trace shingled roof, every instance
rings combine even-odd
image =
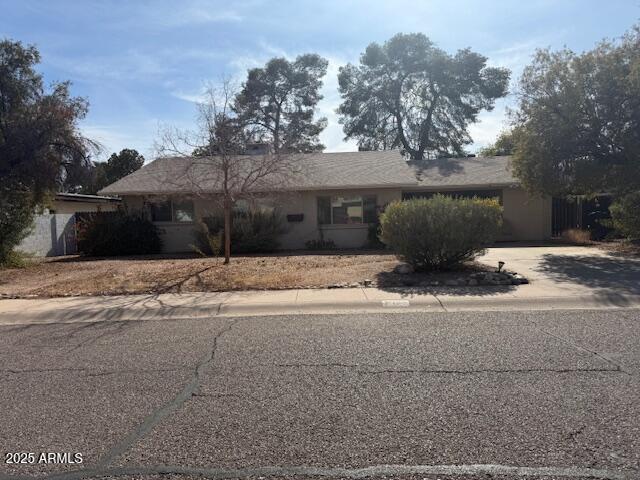
[[[490,187],[515,185],[520,182],[512,175],[510,167],[511,156],[492,156],[490,157],[475,157],[445,158],[433,160],[426,162],[410,162],[419,182],[419,186],[433,188],[478,187]]]
[[[422,162],[407,162],[398,150],[384,151],[297,154],[291,162],[300,165],[300,172],[288,179],[285,188],[289,190],[318,190],[374,188],[400,188],[407,189],[424,187],[437,188],[496,186],[504,186],[517,183],[509,171],[509,157],[472,157],[441,159]],[[123,195],[193,193],[196,186],[200,192],[220,192],[220,180],[210,173],[215,169],[212,159],[188,157],[159,158],[135,172],[102,189],[100,193],[104,195]],[[237,157],[239,162],[256,161],[254,156]],[[264,182],[257,188],[270,189]],[[276,187],[281,186],[281,182],[273,182]]]

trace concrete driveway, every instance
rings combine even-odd
[[[610,254],[596,247],[558,245],[541,247],[509,246],[491,248],[479,260],[486,263],[496,265],[500,260],[505,262],[505,268],[521,273],[531,281],[531,286],[526,289],[530,295],[543,296],[593,295],[610,299],[632,295],[640,295],[640,259]]]

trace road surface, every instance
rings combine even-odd
[[[0,477],[8,478],[61,473],[60,478],[196,478],[315,478],[465,478],[640,478],[640,310],[594,311],[485,312],[275,316],[145,321],[107,321],[92,323],[0,326],[0,444],[4,449]],[[6,453],[34,452],[36,460],[22,464],[6,464]],[[50,462],[38,462],[42,453],[68,453]],[[75,454],[82,455],[82,463],[72,463]]]

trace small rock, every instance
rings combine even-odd
[[[518,275],[513,278],[516,278],[519,282],[519,284],[528,284],[529,282],[529,280],[527,278],[520,275]]]
[[[442,284],[438,281],[432,281],[428,284],[430,284],[430,286],[439,286]]]
[[[360,283],[358,282],[354,282],[350,284],[349,283],[349,288],[356,288],[360,287]]]
[[[467,285],[472,286],[477,286],[478,284],[478,280],[474,278],[471,278],[467,281]]]
[[[400,264],[395,266],[393,270],[394,273],[401,274],[409,274],[414,272],[414,267],[411,265],[406,263],[402,263]]]

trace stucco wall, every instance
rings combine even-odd
[[[302,192],[290,194],[276,202],[285,219],[285,224],[287,231],[281,238],[281,248],[287,250],[304,249],[306,241],[320,239],[319,227],[317,220],[317,196],[322,195],[337,195],[341,196],[356,195],[376,195],[377,206],[383,206],[392,201],[401,198],[401,191],[397,189],[383,189],[379,190],[347,190]],[[156,225],[160,228],[165,252],[187,252],[192,251],[191,244],[195,243],[194,233],[198,227],[197,224],[164,222],[157,222]],[[360,248],[367,242],[367,225],[327,225],[322,227],[325,240],[333,240],[339,248]],[[212,200],[204,198],[194,198],[194,210],[197,218],[210,215],[218,209]],[[141,210],[144,203],[141,196],[130,196],[123,199],[125,207],[131,211]],[[286,214],[303,214],[303,222],[286,222]]]
[[[320,228],[325,240],[333,240],[338,248],[361,248],[367,243],[368,225],[327,225],[319,226],[317,222],[317,196],[324,195],[349,196],[354,195],[375,195],[378,208],[402,197],[402,191],[398,189],[371,189],[369,190],[357,190],[313,191],[295,193],[278,202],[279,209],[285,217],[289,214],[303,214],[302,222],[285,222],[287,231],[281,238],[281,248],[287,250],[304,249],[307,241],[320,239]],[[523,189],[517,188],[503,189],[504,224],[503,235],[499,240],[508,241],[540,241],[551,238],[551,200],[547,198],[531,197]],[[164,244],[164,252],[190,252],[195,241],[194,233],[198,227],[196,223],[157,222]],[[217,208],[213,201],[203,198],[194,198],[194,207],[196,218],[211,215]],[[143,197],[124,197],[125,208],[133,211],[143,208]]]
[[[502,240],[523,241],[540,241],[550,239],[552,234],[552,205],[551,198],[531,196],[522,188],[509,188],[503,190],[503,205],[504,211],[503,215],[504,223]]]
[[[33,226],[28,236],[24,238],[16,250],[18,250],[30,253],[36,256],[56,256],[76,253],[75,222],[75,218],[74,214],[64,214],[41,214],[35,216]]]
[[[285,215],[290,214],[304,214],[303,222],[287,222],[288,232],[281,237],[281,249],[304,249],[306,241],[319,239],[321,227],[324,240],[333,240],[338,248],[359,248],[364,246],[367,241],[368,225],[327,225],[319,226],[317,222],[317,197],[321,195],[349,196],[354,195],[375,195],[377,206],[381,207],[395,200],[401,199],[401,191],[397,189],[381,189],[377,190],[346,190],[301,192],[292,197],[281,209]]]
[[[155,222],[160,231],[160,236],[163,243],[163,252],[168,253],[175,253],[194,252],[192,245],[197,245],[195,234],[198,227],[198,223],[160,222]],[[212,214],[216,208],[214,202],[204,198],[196,197],[193,199],[194,207],[194,211],[196,218],[201,218]],[[123,205],[126,210],[130,212],[140,212],[144,207],[144,198],[141,196],[125,196],[123,199]]]

